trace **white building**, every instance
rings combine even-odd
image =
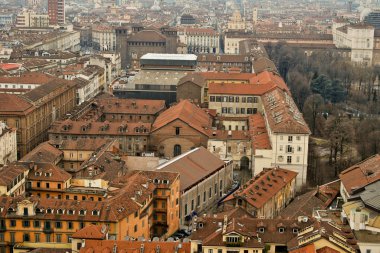
[[[280,76],[271,72],[265,71],[250,79],[250,84],[228,83],[211,83],[208,88],[209,104],[209,109],[215,109],[220,116],[225,117],[241,117],[244,122],[248,116],[249,133],[252,144],[252,151],[246,152],[252,154],[252,158],[248,157],[251,162],[253,174],[258,174],[265,168],[277,166],[297,172],[297,188],[305,184],[307,178],[308,148],[309,136],[311,132],[294,102],[286,85]]]
[[[187,53],[214,53],[218,54],[220,51],[220,44],[219,33],[213,29],[209,28],[202,28],[187,27],[183,28],[179,28],[178,32],[179,40],[187,46]]]
[[[0,123],[0,167],[8,164],[17,160],[17,146],[16,133],[16,129],[8,128],[5,123],[1,122]]]
[[[93,49],[99,51],[115,51],[116,49],[116,32],[114,28],[113,27],[105,26],[94,26],[92,29],[92,37]]]
[[[17,15],[16,22],[16,27],[49,27],[49,18],[48,14],[38,14],[32,11],[23,11]]]
[[[338,23],[333,26],[333,37],[334,43],[337,48],[346,48],[351,49],[351,62],[367,65],[372,65],[373,61],[374,41],[374,32],[375,28],[373,26],[365,24],[358,24],[342,25],[342,23]]]

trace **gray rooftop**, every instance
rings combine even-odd
[[[195,61],[197,60],[197,56],[194,54],[165,54],[151,53],[147,53],[140,58],[140,60],[161,60],[180,61]]]

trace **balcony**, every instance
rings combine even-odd
[[[5,225],[0,225],[0,232],[5,232],[7,230]]]

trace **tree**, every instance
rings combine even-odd
[[[320,115],[323,109],[324,105],[324,101],[321,95],[319,94],[314,94],[310,96],[306,99],[306,100],[303,107],[303,112],[305,119],[309,125],[310,127],[311,125],[312,134],[315,135],[316,133],[316,123],[318,115]]]
[[[333,103],[337,103],[345,101],[346,93],[341,81],[338,79],[336,79],[332,81],[331,86],[329,97],[331,102]]]
[[[331,91],[331,81],[327,76],[322,74],[323,75],[320,75],[316,78],[312,80],[310,85],[311,87],[311,91],[314,93],[320,94],[326,102],[329,98]]]
[[[345,118],[337,117],[331,117],[326,121],[325,132],[325,137],[329,140],[330,148],[329,164],[334,166],[334,172],[336,177],[339,172],[339,164],[338,162],[342,163],[345,150],[345,146],[353,141],[354,135],[354,129],[351,122]],[[339,162],[338,160],[339,157]]]

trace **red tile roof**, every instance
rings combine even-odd
[[[212,120],[208,113],[203,110],[188,100],[182,100],[182,101],[166,110],[158,116],[153,124],[152,131],[153,132],[178,119],[182,121],[198,131],[204,135],[208,135],[206,128],[211,128]]]
[[[0,83],[5,83],[24,84],[41,84],[39,85],[45,84],[54,79],[56,79],[55,78],[49,75],[43,73],[35,72],[27,72],[29,73],[25,73],[20,76],[8,76],[0,77]]]
[[[341,172],[339,176],[343,185],[346,190],[351,196],[355,191],[368,185],[379,180],[380,180],[380,153],[373,156],[350,167],[342,172]]]
[[[290,251],[288,252],[291,253],[316,253],[316,249],[314,244],[310,244],[304,247],[300,248]]]
[[[40,181],[57,182],[65,182],[70,179],[71,179],[71,175],[65,171],[54,165],[49,163],[33,163],[34,167],[34,168],[29,171],[28,178],[30,180]],[[28,162],[25,164],[29,164]]]
[[[90,224],[76,232],[71,236],[72,238],[83,239],[94,239],[101,240],[106,238],[106,235],[108,231],[108,227],[107,227],[103,225],[96,225]]]
[[[13,63],[0,63],[0,69],[2,69],[6,71],[16,70],[20,68],[22,65],[23,64]]]
[[[249,131],[252,141],[252,146],[254,150],[254,151],[258,149],[271,149],[271,145],[268,133],[267,131],[264,117],[260,114],[253,114],[255,115],[250,115],[248,120],[249,126]]]
[[[145,253],[156,253],[158,248],[160,253],[175,253],[173,252],[182,253],[191,253],[191,246],[189,242],[185,243],[177,242],[161,242],[143,241],[119,241],[107,240],[103,241],[93,240],[86,240],[85,247],[81,248],[79,252],[82,253],[110,253],[114,252],[114,248],[116,248],[118,253],[136,253],[140,252],[140,248],[143,247]]]
[[[33,105],[22,98],[16,95],[12,94],[0,93],[0,115],[16,115],[14,114],[21,115],[25,115],[34,109]]]
[[[246,200],[250,205],[258,209],[262,207],[268,201],[278,192],[288,184],[294,179],[295,179],[298,173],[296,172],[280,168],[272,168],[268,169],[265,169],[260,173],[250,180],[244,185],[239,188],[236,192],[225,199],[225,202],[232,200],[236,198],[242,198]]]
[[[274,133],[280,133],[303,134],[311,134],[310,130],[303,118],[303,115],[299,111],[290,94],[287,92],[279,88],[277,88],[272,91],[266,93],[262,97],[262,101],[267,121],[271,131]]]

